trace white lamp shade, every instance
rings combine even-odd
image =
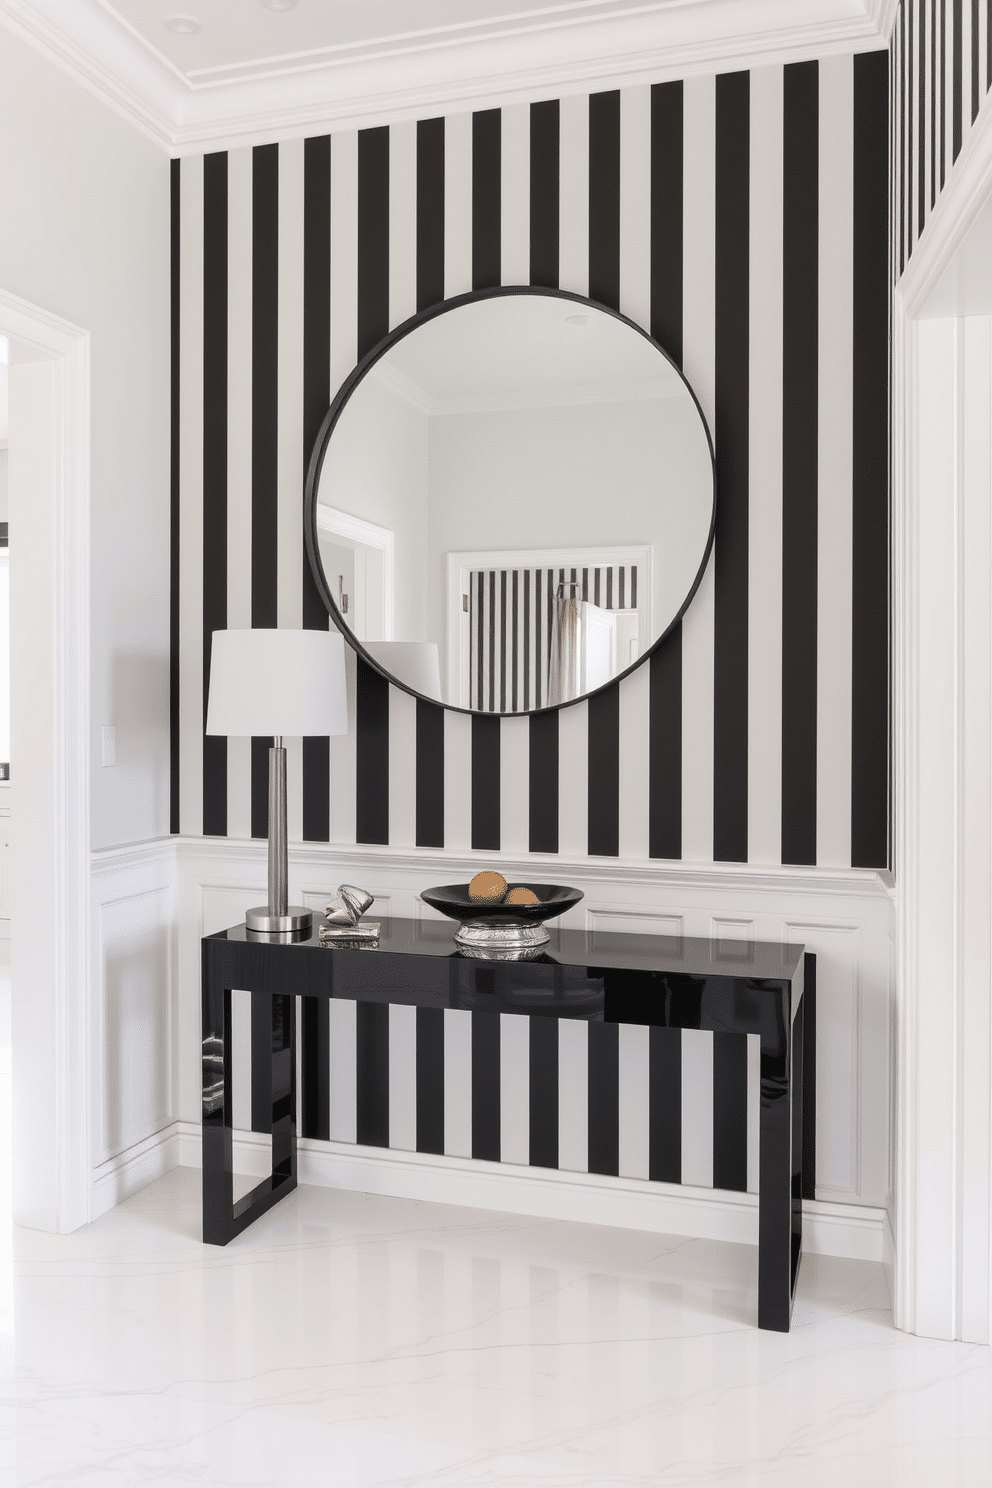
[[[339,633],[315,630],[257,629],[214,631],[212,642],[206,734],[256,737],[341,735],[348,733],[348,719],[343,638]]]
[[[370,656],[389,674],[416,692],[440,703],[442,700],[440,682],[438,645],[434,642],[363,641],[363,646]]]

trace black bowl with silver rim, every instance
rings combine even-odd
[[[501,950],[510,953],[533,951],[549,942],[550,938],[545,922],[567,912],[584,898],[583,891],[571,887],[530,882],[525,884],[508,884],[507,895],[516,887],[530,889],[537,897],[538,903],[508,904],[505,898],[499,902],[471,900],[468,884],[445,885],[424,890],[420,897],[431,907],[460,923],[454,940],[461,949],[485,956]]]

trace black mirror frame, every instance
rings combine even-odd
[[[678,365],[650,334],[621,312],[577,293],[537,286],[502,286],[470,292],[439,302],[417,313],[388,333],[358,363],[339,388],[323,420],[310,457],[305,484],[304,513],[304,536],[308,559],[316,588],[333,622],[360,658],[389,682],[419,700],[473,717],[529,717],[555,712],[606,692],[646,663],[663,644],[682,619],[700,585],[713,548],[716,520],[716,466],[712,437],[697,395]],[[353,393],[373,366],[398,342],[430,320],[475,301],[522,295],[556,298],[605,313],[626,325],[649,342],[674,370],[692,398],[707,438],[712,472],[712,502],[708,536],[697,573],[681,607],[666,629],[634,663],[608,682],[578,698],[519,713],[486,713],[425,697],[389,673],[368,654],[348,626],[328,588],[319,555],[316,518],[317,495],[326,450],[337,423]]]

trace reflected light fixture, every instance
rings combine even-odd
[[[570,325],[575,326],[584,326],[590,323],[592,317],[587,314],[574,314],[566,317],[565,322]]]
[[[193,34],[201,30],[201,24],[195,18],[184,15],[174,15],[167,18],[164,23],[167,29],[176,34],[183,35]]]
[[[263,6],[273,12],[285,12],[295,7],[297,0],[262,0]]]

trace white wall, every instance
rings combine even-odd
[[[0,249],[0,287],[91,332],[92,836],[94,846],[143,839],[168,831],[169,527],[169,159],[5,30],[0,30],[0,197],[4,204]],[[117,725],[117,768],[101,769],[98,737],[105,722]]]

